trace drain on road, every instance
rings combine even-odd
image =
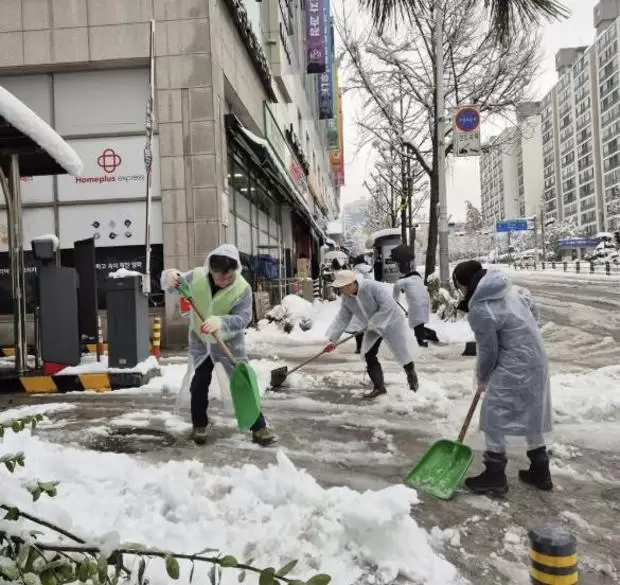
[[[105,452],[109,452],[131,454],[143,453],[171,446],[175,443],[175,438],[167,432],[158,430],[135,427],[120,427],[110,429],[106,435],[91,437],[88,441],[88,447],[94,450]]]

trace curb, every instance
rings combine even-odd
[[[144,374],[135,372],[93,373],[88,373],[77,375],[57,375],[49,376],[34,374],[22,376],[13,375],[0,377],[0,394],[25,392],[29,394],[47,394],[85,391],[86,392],[105,392],[140,387],[146,384],[153,378],[161,375],[161,371],[156,368]]]

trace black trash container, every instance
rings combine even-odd
[[[108,365],[112,368],[132,368],[147,359],[150,353],[149,340],[150,333],[149,326],[148,299],[142,291],[141,276],[129,276],[121,278],[108,278],[106,285],[108,360]]]

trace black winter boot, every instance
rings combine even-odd
[[[486,468],[484,472],[478,476],[469,478],[465,480],[465,486],[471,491],[477,494],[485,495],[504,496],[509,490],[505,470],[507,462],[505,454],[487,452],[484,453],[484,463]]]
[[[364,398],[372,399],[387,393],[387,390],[385,386],[383,372],[380,364],[377,363],[367,369],[367,371],[372,382],[374,387],[372,391],[364,395]]]
[[[417,374],[415,370],[415,367],[413,363],[406,364],[404,367],[407,377],[409,387],[413,392],[417,392],[419,385]]]
[[[550,473],[549,464],[549,458],[545,445],[533,450],[527,451],[527,455],[530,460],[530,467],[526,470],[519,470],[519,479],[525,483],[534,486],[539,489],[545,491],[549,491],[553,489],[553,485]]]

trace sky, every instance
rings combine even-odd
[[[570,46],[591,45],[595,37],[595,29],[593,23],[593,9],[599,0],[564,0],[564,4],[571,10],[571,16],[563,21],[544,24],[542,32],[544,59],[540,77],[535,83],[532,90],[534,98],[541,99],[553,86],[557,80],[554,61],[555,55],[560,48]],[[341,197],[342,204],[368,196],[363,184],[372,168],[367,165],[371,154],[371,148],[367,147],[357,153],[359,140],[353,114],[358,96],[353,91],[344,93],[343,100],[345,163],[345,175],[346,185],[342,188]],[[479,163],[478,158],[471,158],[456,160],[450,156],[447,165],[447,186],[448,214],[453,216],[453,220],[463,220],[465,216],[465,201],[470,199],[475,206],[480,204]],[[499,133],[498,127],[486,128],[482,127],[483,137]]]

